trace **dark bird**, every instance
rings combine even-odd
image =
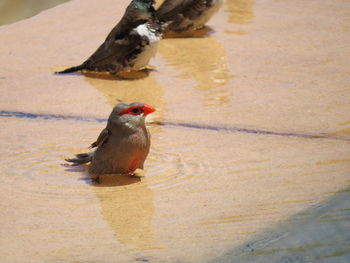
[[[152,56],[154,56],[157,50],[157,45],[161,38],[162,28],[155,17],[154,0],[132,0],[119,23],[111,31],[104,42],[85,62],[80,65],[72,67],[56,73],[63,74],[83,70],[94,72],[109,72],[113,74],[124,71],[137,70],[144,68],[148,63]]]
[[[209,20],[219,9],[223,3],[223,0],[165,0],[157,10],[156,12],[156,16],[162,23],[166,23],[167,25],[166,31],[181,32],[195,30],[202,28]]]
[[[65,160],[75,165],[79,165],[91,162],[89,170],[91,174],[133,174],[137,168],[143,169],[145,160],[149,152],[150,146],[150,135],[148,130],[145,125],[145,117],[156,110],[150,105],[137,102],[126,104],[121,102],[115,106],[109,117],[107,125],[102,131],[95,142],[91,144],[90,148],[97,148],[94,152],[77,154],[75,158]]]

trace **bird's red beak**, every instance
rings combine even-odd
[[[157,110],[153,107],[147,104],[146,103],[143,107],[144,115],[147,115],[154,112],[155,111]]]

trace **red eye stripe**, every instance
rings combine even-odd
[[[120,112],[119,115],[129,114],[134,115],[139,115],[145,112],[143,111],[142,107],[138,106],[133,106],[135,107],[130,107]]]
[[[119,115],[129,114],[134,115],[140,115],[142,114],[147,115],[155,111],[155,110],[156,109],[151,106],[146,104],[143,106],[136,106],[130,107],[120,112]]]

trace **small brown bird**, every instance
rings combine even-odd
[[[156,109],[149,105],[137,102],[126,104],[121,102],[115,106],[108,120],[107,126],[100,134],[95,142],[91,144],[91,148],[97,147],[95,151],[88,153],[77,154],[75,158],[65,160],[71,162],[73,166],[92,162],[88,172],[94,174],[109,174],[113,173],[120,174],[133,174],[137,168],[143,169],[145,160],[149,152],[150,146],[150,135],[148,130],[145,125],[145,117]]]
[[[111,31],[102,45],[84,62],[80,65],[72,67],[56,73],[61,74],[74,72],[82,70],[93,72],[108,72],[114,74],[124,71],[137,70],[144,68],[148,64],[150,59],[156,54],[158,42],[161,40],[162,27],[155,17],[154,0],[132,0],[119,23]]]
[[[195,30],[202,28],[209,20],[219,9],[223,5],[223,0],[165,0],[162,4],[156,11],[156,16],[161,23],[166,23],[167,25],[165,31],[182,32],[186,31]]]

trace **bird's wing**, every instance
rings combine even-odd
[[[110,32],[104,42],[82,65],[84,69],[95,71],[104,71],[117,72],[123,70],[135,57],[135,56],[141,52],[144,45],[142,45],[143,39],[133,30],[139,25],[147,22],[152,19],[152,15],[138,10],[136,9],[128,8],[120,21]]]
[[[84,64],[84,68],[93,71],[103,71],[118,72],[124,69],[125,67],[132,66],[132,62],[143,49],[147,43],[144,38],[143,38],[135,32],[131,31],[128,35],[123,38],[115,40],[111,39],[106,40],[95,52]]]
[[[156,12],[156,17],[161,21],[165,21],[165,22],[174,20],[180,16],[186,18],[196,18],[206,7],[211,5],[212,0],[165,0]]]
[[[108,141],[108,139],[111,134],[111,132],[106,128],[104,129],[103,129],[95,142],[91,144],[90,148],[99,147],[101,146]]]

